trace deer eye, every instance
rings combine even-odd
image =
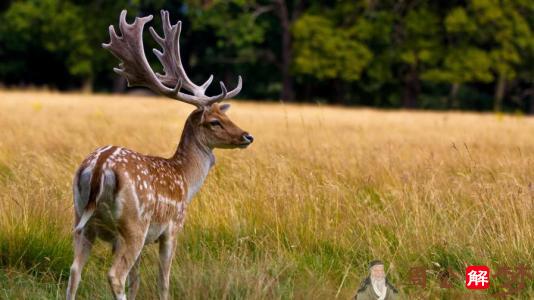
[[[222,125],[219,120],[213,120],[208,123],[212,126],[218,126],[222,127]]]

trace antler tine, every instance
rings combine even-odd
[[[203,84],[201,85],[201,89],[204,91],[208,88],[211,83],[213,79],[213,75],[210,75],[210,76],[207,81]]]
[[[161,46],[164,44],[164,39],[158,35],[158,34],[151,25],[149,28],[149,31],[151,35],[157,43]],[[153,51],[155,50],[157,49],[153,49]]]
[[[166,86],[159,81],[150,66],[146,58],[143,48],[142,36],[144,25],[152,19],[152,15],[140,18],[136,18],[132,24],[128,24],[126,20],[127,11],[123,10],[120,15],[119,22],[119,28],[121,32],[121,37],[116,33],[113,25],[109,26],[110,42],[102,44],[103,48],[107,49],[116,57],[120,60],[119,67],[113,69],[116,73],[126,78],[129,86],[143,86],[148,88],[157,93],[200,107],[204,104],[197,97],[179,92],[182,85],[180,81],[175,81],[173,89]]]
[[[126,10],[122,10],[119,17],[119,29],[122,35],[127,29],[127,24],[128,26],[126,19],[127,12]],[[150,19],[148,21],[152,20],[153,16],[151,15],[145,17]],[[137,18],[136,19],[137,21]],[[135,21],[134,22],[135,24]]]
[[[227,89],[222,81],[220,81],[220,85],[222,93],[221,92],[222,98],[223,99],[225,99],[227,95]]]
[[[157,34],[153,27],[148,28],[152,35],[161,47],[163,51],[155,49],[153,51],[163,66],[164,75],[156,73],[157,78],[166,86],[174,86],[178,78],[182,78],[184,82],[183,87],[195,96],[203,96],[203,92],[199,92],[198,88],[189,78],[185,72],[182,65],[180,54],[179,38],[181,31],[181,23],[179,20],[175,25],[171,25],[168,11],[162,10],[161,13],[163,32],[163,38]]]
[[[181,60],[179,39],[181,31],[182,22],[178,21],[175,25],[171,25],[170,19],[168,11],[162,10],[161,13],[163,32],[164,36],[161,38],[151,26],[150,30],[153,36],[161,47],[163,51],[154,50],[154,52],[164,67],[164,75],[156,74],[161,81],[167,86],[171,86],[176,82],[177,78],[182,78],[184,82],[183,87],[194,95],[198,97],[201,102],[206,105],[237,95],[241,89],[240,83],[238,87],[230,92],[222,93],[216,96],[208,97],[204,94],[214,78],[212,74],[201,86],[196,85],[190,80],[185,71]]]
[[[161,10],[160,13],[161,14],[163,27],[165,31],[170,31],[172,28],[173,27],[170,21],[170,15],[168,11],[166,10]],[[178,31],[180,32],[181,30],[181,21],[178,21],[176,25],[180,27]]]
[[[143,48],[142,34],[145,24],[153,19],[152,15],[136,19],[132,24],[128,24],[126,20],[127,11],[123,10],[120,15],[119,21],[120,37],[115,31],[113,25],[109,26],[110,42],[102,45],[121,61],[118,68],[114,68],[115,72],[127,79],[129,86],[143,86],[168,97],[200,107],[210,105],[236,95],[241,91],[242,81],[240,75],[237,87],[229,92],[221,81],[221,94],[211,97],[206,96],[205,92],[213,80],[212,74],[205,83],[200,86],[195,85],[186,74],[181,61],[179,40],[182,22],[178,21],[174,26],[170,23],[169,11],[161,10],[163,33],[163,38],[151,26],[149,30],[155,41],[161,46],[162,50],[154,49],[152,50],[163,66],[164,75],[153,72],[147,60]],[[179,92],[182,87],[193,95]]]
[[[222,92],[219,95],[211,97],[206,100],[204,105],[207,106],[211,105],[214,103],[222,101],[225,99],[228,99],[233,97],[238,94],[241,90],[242,86],[242,80],[241,76],[238,76],[238,83],[236,87],[232,91],[228,92],[223,82],[221,81],[220,83]]]
[[[123,10],[120,15],[119,28],[121,36],[117,34],[113,25],[109,26],[110,42],[107,44],[102,44],[103,48],[108,50],[121,61],[118,68],[114,68],[115,72],[127,78],[129,86],[141,85],[150,74],[151,69],[146,70],[148,63],[142,49],[142,29],[145,23],[153,19],[151,15],[141,18],[136,18],[133,24],[127,24],[126,19],[127,10]]]
[[[242,88],[242,78],[239,74],[238,78],[238,82],[237,86],[233,90],[228,93],[226,98],[230,98],[234,97],[239,94]]]

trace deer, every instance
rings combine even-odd
[[[226,114],[230,104],[219,104],[224,100],[236,96],[242,89],[242,79],[239,75],[237,86],[229,92],[220,81],[221,93],[214,96],[206,96],[206,90],[213,80],[213,74],[203,85],[196,85],[188,77],[181,61],[179,40],[181,29],[181,22],[171,25],[169,11],[161,10],[163,37],[150,26],[149,31],[162,50],[152,49],[163,66],[163,74],[155,73],[149,65],[143,49],[143,33],[145,24],[152,20],[152,15],[137,17],[132,24],[126,22],[127,10],[122,10],[119,20],[120,37],[111,24],[109,28],[110,42],[101,45],[121,61],[114,71],[127,79],[128,86],[142,86],[169,98],[193,105],[197,108],[187,117],[177,148],[173,156],[169,158],[145,155],[126,148],[108,145],[97,149],[85,158],[75,173],[73,182],[74,222],[73,238],[74,242],[74,258],[71,266],[66,298],[75,299],[83,268],[87,261],[93,244],[97,238],[112,245],[112,265],[107,275],[111,291],[115,299],[126,299],[125,291],[128,286],[128,299],[135,299],[140,283],[139,275],[140,255],[145,245],[159,242],[159,262],[158,293],[160,299],[168,299],[171,266],[176,247],[176,235],[182,230],[188,205],[199,190],[215,162],[213,150],[217,148],[245,148],[253,142],[254,137],[233,123]]]

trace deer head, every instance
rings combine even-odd
[[[129,86],[143,86],[167,97],[197,106],[197,108],[187,120],[194,125],[189,130],[193,130],[198,140],[210,148],[227,148],[246,147],[253,141],[253,137],[234,124],[225,114],[230,104],[217,105],[220,101],[236,96],[242,89],[242,79],[239,75],[237,87],[229,92],[222,81],[220,82],[221,94],[209,97],[205,93],[214,78],[212,74],[207,81],[200,86],[193,83],[186,74],[181,61],[179,40],[181,29],[181,22],[171,25],[168,11],[161,10],[161,15],[163,26],[163,38],[151,27],[149,29],[152,36],[161,47],[162,51],[156,49],[152,50],[163,66],[164,74],[154,73],[150,66],[144,53],[142,36],[144,25],[152,19],[151,15],[141,18],[137,17],[131,25],[126,22],[126,10],[123,10],[120,15],[119,29],[122,36],[117,35],[112,24],[109,28],[110,40],[109,44],[103,44],[104,48],[108,50],[121,61],[118,68],[114,68],[115,72],[127,79]],[[182,88],[188,93],[181,92]]]
[[[207,108],[202,109],[198,125],[198,132],[197,136],[202,140],[204,144],[211,148],[245,148],[253,142],[253,138],[249,133],[242,130],[231,121],[225,113],[230,107],[229,103],[220,105],[216,103]]]

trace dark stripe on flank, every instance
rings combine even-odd
[[[86,208],[92,209],[96,208],[96,198],[100,191],[99,190],[101,185],[103,165],[106,161],[117,148],[116,146],[112,146],[112,147],[105,151],[100,154],[95,164],[92,175],[90,185],[90,192],[88,202]]]

